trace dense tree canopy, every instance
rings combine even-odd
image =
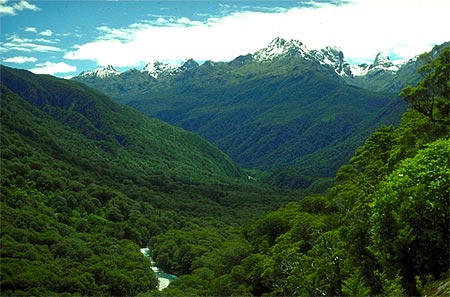
[[[182,276],[161,295],[166,296],[187,294],[216,295],[312,296],[316,295],[351,296],[383,295],[394,296],[438,295],[448,289],[449,247],[449,227],[450,142],[448,138],[449,124],[444,112],[450,98],[448,93],[441,89],[433,117],[417,109],[417,105],[410,101],[408,87],[403,93],[412,108],[404,114],[399,127],[385,126],[374,132],[356,152],[348,164],[341,167],[336,176],[336,185],[332,186],[325,195],[311,195],[258,219],[246,227],[242,239],[231,248],[204,254],[188,276]],[[447,49],[435,60],[428,63],[424,69],[432,67],[431,77],[449,86]],[[421,82],[418,87],[430,86],[429,82]],[[425,76],[424,81],[430,80],[430,76]],[[234,257],[227,257],[231,251]]]
[[[1,67],[0,191],[1,227],[1,259],[0,282],[2,294],[46,296],[64,293],[87,296],[130,296],[157,289],[157,279],[150,267],[150,262],[138,251],[152,240],[158,243],[158,235],[179,239],[171,250],[165,248],[168,244],[161,243],[159,256],[155,248],[155,257],[161,265],[179,273],[189,273],[194,259],[219,246],[221,242],[231,240],[239,234],[238,226],[293,199],[287,195],[281,197],[268,187],[245,177],[243,171],[230,158],[196,135],[152,119],[114,103],[103,95],[80,84],[43,75],[39,76],[24,71]]]
[[[279,191],[246,176],[244,171],[218,150],[195,135],[147,118],[113,103],[102,95],[79,84],[2,67],[0,155],[1,251],[0,287],[3,295],[166,296],[288,296],[343,295],[355,296],[378,295],[394,296],[439,295],[449,288],[449,218],[450,149],[448,110],[448,50],[443,50],[441,55],[427,64],[424,79],[416,88],[408,87],[403,93],[411,108],[403,116],[398,127],[384,126],[374,132],[337,173],[335,182],[328,190],[306,196],[300,191]],[[166,290],[157,291],[157,279],[150,267],[150,261],[138,251],[142,246],[149,246],[157,265],[180,276]],[[413,97],[433,106],[431,115],[414,101]],[[274,175],[270,178],[281,186],[293,181]],[[299,176],[301,181],[313,185],[315,181]],[[424,93],[416,91],[421,88],[435,88]],[[295,179],[296,174],[288,170],[288,175]],[[418,93],[435,97],[417,97]]]

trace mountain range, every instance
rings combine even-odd
[[[366,87],[377,90],[398,92],[406,83],[420,79],[415,71],[418,67],[415,56],[405,63],[398,64],[394,64],[386,53],[381,52],[376,55],[372,64],[367,64],[351,65],[345,60],[343,51],[338,47],[328,46],[319,50],[310,50],[301,42],[297,40],[287,40],[277,37],[266,47],[252,54],[237,57],[234,62],[241,63],[244,61],[254,61],[264,63],[270,62],[281,57],[294,56],[300,56],[308,60],[333,68],[337,74],[345,79],[349,84]],[[148,63],[140,71],[134,68],[122,73],[117,70],[111,65],[80,73],[78,77],[82,77],[86,79],[87,77],[104,78],[135,73],[138,71],[156,79],[160,76],[165,77],[176,75],[188,69],[196,68],[200,65],[192,59],[188,59],[180,65],[176,65],[162,62],[156,60]],[[221,62],[205,61],[204,66],[210,67],[214,65],[219,65],[225,62]],[[405,69],[409,69],[408,79],[403,78]],[[374,80],[379,81],[374,84]]]
[[[233,159],[199,135],[145,115],[110,98],[82,83],[0,66],[0,164],[1,250],[0,289],[4,295],[37,296],[238,296],[383,295],[440,296],[448,291],[449,169],[448,82],[450,49],[437,47],[428,55],[422,55],[424,78],[417,87],[410,87],[406,101],[425,92],[433,95],[431,105],[441,117],[435,118],[416,105],[400,116],[406,105],[392,92],[371,91],[346,82],[350,76],[328,58],[321,63],[302,52],[298,42],[286,51],[288,42],[277,40],[271,48],[224,63],[209,62],[200,65],[191,59],[170,71],[157,62],[141,70],[118,73],[112,66],[81,76],[122,95],[118,100],[204,134],[234,154],[233,158],[254,168],[269,169],[273,173],[266,180],[278,186],[286,186],[282,191],[266,184],[257,170],[242,169]],[[158,281],[150,260],[140,253],[141,247],[148,247],[157,266],[179,277],[163,293],[157,291]],[[363,141],[352,157],[331,179],[306,176],[319,173],[325,176],[348,155],[350,148]],[[381,68],[394,72],[388,61],[382,55],[377,58]],[[366,137],[369,131],[385,123],[397,123],[401,117],[399,127],[385,126]]]
[[[355,150],[371,132],[385,124],[397,124],[407,105],[396,95],[405,86],[416,82],[421,78],[417,73],[418,63],[415,58],[401,65],[396,65],[383,53],[378,54],[371,65],[351,65],[345,60],[343,52],[338,47],[327,47],[320,50],[310,50],[300,41],[275,38],[268,46],[254,53],[240,56],[229,62],[219,62],[207,61],[201,65],[190,58],[178,66],[153,61],[140,70],[133,69],[120,73],[111,66],[83,73],[72,79],[84,83],[105,93],[118,102],[131,106],[148,115],[199,134],[217,146],[244,167],[275,171],[288,167],[304,175],[330,177],[334,175],[337,168],[349,159]]]

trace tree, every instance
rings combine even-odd
[[[427,63],[419,69],[419,73],[423,74],[424,78],[416,87],[408,86],[403,89],[400,94],[413,108],[435,122],[443,122],[448,123],[449,117],[450,83],[450,48],[447,47],[443,49],[437,58]],[[432,53],[421,55],[420,59],[427,61],[432,58]]]
[[[403,278],[403,285],[409,294],[418,294],[415,290],[417,277],[422,281],[426,281],[430,277],[439,278],[442,273],[448,270],[450,264],[448,256],[449,246],[449,199],[450,167],[449,163],[450,149],[450,141],[441,139],[429,145],[426,149],[419,151],[415,157],[404,160],[398,168],[380,185],[380,189],[376,192],[372,206],[370,219],[372,244],[370,248],[380,264],[387,277],[393,280],[399,276]]]

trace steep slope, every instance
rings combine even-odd
[[[119,101],[150,115],[199,134],[215,144],[243,166],[264,169],[274,169],[295,164],[302,164],[314,154],[327,165],[319,167],[310,166],[302,172],[309,175],[332,176],[337,168],[349,158],[354,148],[362,143],[363,137],[353,137],[361,132],[369,133],[379,126],[376,118],[385,123],[396,123],[405,107],[403,103],[393,104],[396,110],[387,112],[382,110],[398,98],[392,93],[376,93],[348,85],[339,74],[345,74],[349,69],[343,58],[342,52],[335,48],[327,48],[321,51],[310,51],[301,42],[293,40],[289,41],[277,38],[265,48],[253,54],[239,57],[228,63],[207,62],[159,79],[152,77],[135,76],[127,72],[117,77],[92,81],[85,80],[81,77],[75,78],[109,94]],[[343,143],[339,156],[330,158],[326,148],[338,142]]]
[[[390,94],[376,94],[347,86],[330,70],[324,70],[319,66],[300,59],[284,58],[265,64],[252,62],[239,66],[220,65],[212,70],[199,68],[188,81],[174,82],[169,94],[156,93],[147,100],[130,101],[128,104],[140,110],[149,112],[166,121],[196,132],[213,142],[244,166],[271,169],[289,165],[317,151],[325,148],[336,141],[342,142],[352,134],[357,127],[370,130],[369,120],[392,100],[397,100]],[[309,174],[326,175],[333,171],[334,163],[329,162],[329,167],[320,172],[311,167]],[[359,142],[348,144],[349,149]],[[254,77],[242,78],[252,73]],[[253,74],[257,69],[259,74]]]
[[[157,281],[148,261],[139,251],[154,236],[174,230],[187,234],[194,228],[210,246],[200,250],[187,248],[180,255],[188,268],[193,254],[199,256],[236,236],[239,225],[286,202],[290,197],[280,197],[266,186],[247,180],[242,171],[229,157],[197,135],[147,117],[127,107],[121,106],[83,84],[1,66],[0,205],[2,219],[0,287],[3,295],[46,296],[64,293],[87,296],[132,296],[157,288]]]
[[[136,157],[145,157],[153,166],[141,169],[154,172],[164,170],[167,174],[175,176],[190,176],[197,177],[206,175],[235,177],[240,175],[240,170],[226,155],[196,135],[168,125],[157,120],[150,119],[141,114],[112,102],[109,98],[82,85],[61,80],[47,76],[36,76],[28,72],[2,67],[2,82],[9,90],[27,101],[53,120],[62,125],[71,127],[73,131],[82,135],[88,139],[93,140],[108,154],[111,160],[124,153],[132,154]]]

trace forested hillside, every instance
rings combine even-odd
[[[292,200],[289,196],[276,194],[269,188],[254,181],[249,181],[243,171],[227,156],[197,135],[155,120],[112,102],[109,98],[79,83],[1,66],[1,191],[1,275],[0,284],[2,295],[48,296],[61,293],[88,296],[112,295],[129,296],[156,289],[157,280],[150,266],[150,261],[138,251],[157,235],[180,232],[191,240],[200,236],[204,243],[185,245],[177,253],[186,268],[177,272],[188,272],[192,259],[219,247],[222,242],[231,240],[238,235],[241,225]]]
[[[114,103],[105,96],[79,83],[1,66],[1,116],[0,143],[1,255],[0,286],[2,295],[35,296],[312,296],[320,295],[345,296],[443,296],[449,293],[450,167],[449,111],[450,93],[450,48],[445,48],[438,57],[428,54],[421,57],[425,63],[420,72],[423,78],[417,85],[404,88],[400,95],[410,107],[402,116],[398,127],[387,125],[375,130],[355,152],[352,158],[336,172],[335,184],[322,194],[308,194],[292,191],[278,192],[250,177],[225,154],[195,134],[171,126]],[[179,276],[166,290],[156,291],[157,279],[150,267],[150,261],[138,251],[148,245],[158,266]]]
[[[182,276],[166,290],[156,296],[339,296],[445,296],[450,292],[449,269],[449,220],[450,150],[449,127],[450,75],[450,49],[446,48],[433,62],[430,55],[421,56],[427,63],[420,71],[425,78],[416,86],[405,88],[401,94],[411,107],[402,117],[399,127],[385,126],[373,133],[355,153],[348,164],[341,167],[336,175],[337,184],[329,189],[327,195],[310,195],[257,219],[245,227],[241,238],[223,246],[222,250],[209,252],[196,260],[192,274]],[[151,241],[157,254],[167,252],[164,243],[171,240],[169,235],[161,235]]]
[[[240,56],[229,62],[206,62],[200,66],[191,60],[183,70],[170,75],[161,74],[155,78],[144,71],[131,70],[118,75],[102,77],[80,75],[73,79],[87,84],[107,94],[117,101],[133,107],[148,115],[195,132],[213,143],[244,167],[272,170],[288,167],[304,175],[312,176],[333,177],[338,167],[346,162],[358,146],[374,131],[383,124],[398,124],[398,120],[407,107],[395,92],[377,92],[349,85],[332,66],[324,62],[327,58],[313,51],[306,51],[300,42],[275,39],[269,46],[252,55]],[[261,55],[274,55],[272,59],[261,59]],[[273,46],[283,54],[274,54]]]

